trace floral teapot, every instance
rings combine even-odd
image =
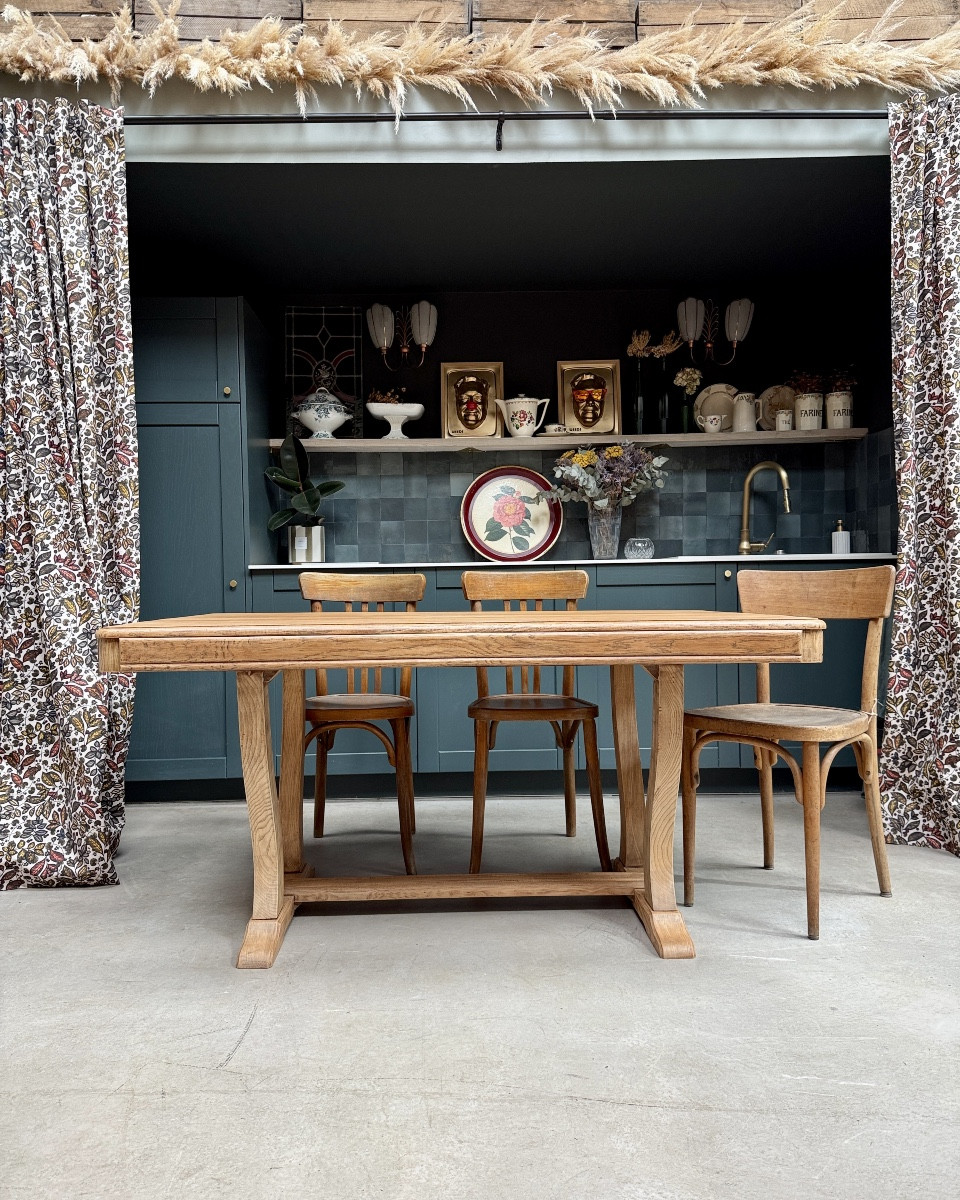
[[[324,388],[320,388],[313,394],[307,397],[294,411],[292,415],[312,432],[312,438],[332,439],[334,430],[340,427],[349,417],[348,410],[336,396]]]
[[[541,425],[546,414],[546,407],[549,403],[549,398],[539,399],[527,397],[522,393],[515,398],[504,400],[498,398],[494,399],[512,436],[531,437]]]

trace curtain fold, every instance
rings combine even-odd
[[[95,632],[102,625],[136,620],[139,601],[139,532],[137,510],[137,456],[129,293],[122,112],[61,99],[0,101],[0,730],[0,887],[115,884],[113,856],[123,826],[123,777],[133,705],[133,678],[99,675]]]
[[[960,855],[960,95],[929,101],[921,95],[891,107],[893,408],[899,518],[899,562],[893,615],[890,673],[881,763],[881,779],[888,836],[893,842],[929,845]]]

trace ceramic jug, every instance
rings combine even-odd
[[[507,400],[494,399],[502,415],[506,426],[512,436],[529,437],[536,432],[545,417],[549,398],[537,399],[521,395]]]
[[[760,403],[753,393],[746,393],[742,392],[736,394],[734,401],[733,422],[733,432],[748,432],[755,431],[760,415]]]

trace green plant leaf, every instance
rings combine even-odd
[[[306,487],[309,482],[309,461],[307,453],[299,439],[294,439],[294,449],[298,471],[298,475],[302,485]]]
[[[285,474],[282,468],[276,467],[269,467],[264,472],[266,477],[272,482],[282,489],[289,492],[293,492],[301,490],[299,480],[292,479]]]
[[[506,537],[507,531],[502,527],[497,530],[490,531],[485,535],[484,540],[491,542],[498,541]]]
[[[313,488],[323,497],[334,494],[342,490],[346,484],[342,481],[330,480],[315,483],[311,481]]]
[[[286,477],[298,480],[298,485],[306,473],[300,474],[300,457],[297,452],[299,450],[301,455],[306,458],[305,453],[298,439],[289,434],[281,445],[279,453],[281,468]]]
[[[316,515],[319,505],[319,497],[317,497],[313,489],[309,490],[311,491],[298,493],[294,495],[291,501],[292,507],[299,513],[307,515],[312,517]]]
[[[514,548],[523,551],[529,550],[529,543],[527,539],[519,536],[516,536],[512,539]]]
[[[297,510],[291,508],[285,508],[271,515],[267,523],[268,530],[274,531],[280,528],[298,516]]]

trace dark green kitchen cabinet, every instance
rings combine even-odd
[[[248,398],[262,391],[265,375],[256,320],[238,299],[143,299],[134,304],[134,346],[139,452],[141,555],[141,616],[142,620],[209,612],[244,612],[249,607],[249,510],[256,497],[250,486]],[[132,781],[236,777],[241,773],[234,677],[213,672],[146,673],[138,677],[127,778]]]

